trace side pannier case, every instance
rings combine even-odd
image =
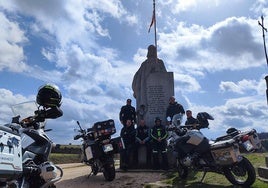
[[[239,147],[237,143],[232,139],[228,139],[230,140],[225,140],[216,142],[212,144],[211,145],[211,153],[216,163],[222,165],[232,165],[232,164],[241,160],[240,155]]]
[[[1,126],[0,124],[0,182],[4,182],[15,179],[16,178],[20,175],[22,174],[22,155],[21,142],[21,138],[19,134],[17,132],[6,126]]]
[[[108,134],[108,136],[112,135],[117,132],[116,131],[114,120],[110,119],[105,121],[100,122],[96,122],[93,126],[92,129],[94,130],[95,138],[95,139],[102,136],[107,136]]]

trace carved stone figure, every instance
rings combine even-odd
[[[157,58],[157,56],[156,47],[153,45],[148,46],[147,59],[143,62],[138,70],[134,76],[132,84],[133,94],[133,95],[136,99],[136,109],[141,111],[145,114],[147,112],[143,109],[146,109],[148,105],[147,102],[146,90],[147,88],[146,83],[147,77],[148,79],[149,74],[157,72],[167,72],[163,61],[162,60]]]

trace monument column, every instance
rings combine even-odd
[[[141,65],[139,69],[134,76],[132,84],[133,94],[136,100],[137,122],[137,126],[139,126],[139,121],[144,118],[146,126],[150,128],[154,126],[155,122],[155,118],[158,117],[162,120],[162,124],[165,125],[166,121],[166,111],[169,104],[169,98],[174,95],[174,81],[173,72],[167,72],[163,61],[157,58],[156,48],[152,44],[148,48],[147,58]],[[146,147],[140,147],[138,151],[138,158],[139,164],[134,165],[137,167],[144,167],[146,163]]]
[[[156,57],[156,50],[155,46],[151,45],[148,48],[147,58],[141,65],[141,66],[134,76],[132,84],[132,88],[134,93],[134,97],[136,98],[137,123],[138,125],[140,119],[146,119],[146,125],[150,127],[154,126],[154,121],[155,117],[160,117],[164,124],[165,120],[165,115],[167,107],[169,102],[169,98],[174,95],[174,80],[172,72],[167,72],[165,67],[164,62]]]

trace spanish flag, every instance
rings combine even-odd
[[[155,22],[155,11],[154,9],[151,22],[149,27],[148,32],[149,33],[151,28]]]

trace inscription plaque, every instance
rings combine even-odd
[[[174,88],[173,73],[171,72],[154,72],[156,73],[151,73],[147,79],[146,84],[147,107],[147,111],[145,115],[146,124],[151,127],[154,125],[154,121],[155,117],[160,117],[162,120],[164,124],[165,122],[165,116],[170,96],[174,96]]]

